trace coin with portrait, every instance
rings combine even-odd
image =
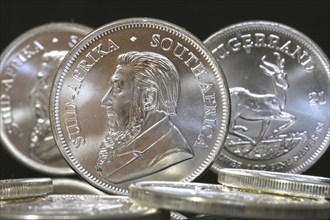
[[[1,54],[0,63],[1,61],[0,70],[1,92],[0,108],[1,140],[4,146],[12,156],[25,165],[37,171],[50,174],[63,175],[72,174],[73,170],[69,167],[58,149],[53,137],[51,130],[49,116],[49,97],[52,83],[57,69],[67,53],[76,43],[92,29],[86,26],[75,23],[51,23],[36,27],[26,32],[13,41]]]
[[[104,191],[119,194],[127,194],[128,184],[143,180],[157,180],[166,179],[176,181],[192,181],[207,169],[219,152],[227,130],[229,103],[228,90],[221,70],[209,52],[198,39],[180,27],[157,19],[133,18],[109,23],[93,31],[73,49],[63,62],[57,73],[51,95],[51,118],[57,143],[66,159],[77,172],[90,183]]]

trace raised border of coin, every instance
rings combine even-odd
[[[130,185],[130,196],[132,200],[153,207],[178,211],[194,213],[199,213],[215,215],[223,217],[244,218],[279,219],[327,219],[330,217],[329,208],[330,202],[324,199],[314,200],[314,199],[283,196],[239,191],[233,188],[225,187],[219,184],[187,183],[179,182],[157,181],[148,181],[144,182],[140,182]]]
[[[23,178],[19,179],[10,179],[0,180],[0,200],[18,199],[23,198],[34,197],[43,196],[53,192],[53,186],[52,179],[50,178]]]
[[[233,187],[245,190],[258,191],[277,194],[301,197],[316,198],[330,198],[330,178],[327,178],[314,176],[298,174],[285,173],[266,171],[240,169],[228,168],[224,168],[219,170],[218,175],[218,182],[228,187]]]

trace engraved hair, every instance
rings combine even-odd
[[[167,115],[171,116],[176,115],[176,111],[177,103],[179,96],[179,75],[175,67],[171,61],[165,57],[159,54],[151,52],[141,52],[134,51],[124,54],[120,55],[118,58],[118,66],[124,66],[128,65],[132,68],[131,72],[134,79],[138,83],[138,87],[142,89],[153,89],[157,91],[157,96],[158,104],[156,107],[156,111],[163,112]]]

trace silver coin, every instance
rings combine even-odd
[[[329,60],[319,47],[310,39],[302,33],[290,27],[273,22],[261,21],[253,21],[239,23],[220,30],[204,41],[223,69],[230,89],[231,105],[231,119],[225,144],[219,157],[211,168],[216,172],[223,167],[300,173],[308,169],[321,157],[328,147],[330,142],[330,122],[329,93],[330,75]]]
[[[150,208],[145,206],[141,206],[130,201],[129,197],[124,196],[96,195],[50,195],[43,198],[27,202],[0,204],[1,211],[0,216],[1,220],[10,219],[21,220],[36,219],[40,220],[67,219],[104,219],[108,220],[127,219],[148,219],[153,220],[155,219],[168,220],[169,216],[168,212],[158,210],[154,208]]]
[[[49,118],[49,98],[51,85],[57,68],[69,50],[84,36],[91,31],[91,28],[78,24],[72,23],[51,23],[39,26],[26,32],[13,41],[2,53],[0,59],[0,79],[1,85],[0,108],[1,141],[6,149],[19,161],[25,165],[38,171],[50,174],[72,174],[73,170],[66,163],[57,147],[52,135]]]
[[[52,179],[48,178],[23,178],[19,179],[10,179],[0,180],[0,200],[6,200],[21,199],[26,198],[43,196],[53,192],[53,186]]]
[[[226,135],[229,109],[229,96],[224,77],[215,60],[201,42],[185,30],[175,25],[157,19],[141,18],[129,18],[110,23],[97,29],[80,41],[63,61],[56,76],[51,93],[51,103],[50,107],[51,123],[56,141],[64,156],[76,172],[91,184],[104,191],[117,194],[128,194],[128,184],[144,180],[192,181],[207,169],[217,156]]]
[[[87,194],[98,195],[102,195],[106,194],[104,192],[99,190],[91,185],[84,181],[74,179],[66,178],[54,178],[52,179],[53,183],[53,189],[54,187],[52,194]]]
[[[298,174],[285,173],[265,171],[255,170],[238,169],[230,168],[224,168],[219,170],[218,177],[218,182],[225,186],[239,188],[245,190],[250,190],[260,192],[272,193],[300,197],[304,197],[316,199],[321,198],[330,198],[330,178],[326,178],[322,177]]]
[[[239,191],[232,188],[228,188],[218,184],[186,183],[180,182],[150,181],[140,182],[130,185],[130,196],[132,200],[142,204],[148,205],[152,207],[178,211],[194,213],[200,213],[225,217],[242,218],[277,219],[328,219],[330,216],[329,209],[330,205],[329,201],[322,199],[317,200],[306,198],[291,197],[268,194],[255,193]]]

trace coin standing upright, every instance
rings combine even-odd
[[[223,69],[229,86],[231,101],[231,118],[227,137],[221,154],[212,167],[215,172],[222,168],[238,168],[296,173],[301,173],[313,165],[326,151],[330,143],[330,110],[329,106],[330,100],[330,70],[329,59],[315,43],[305,35],[291,27],[274,22],[264,21],[252,21],[235,24],[220,30],[209,37],[203,42],[212,53]]]
[[[67,52],[84,36],[92,30],[89,27],[74,23],[49,23],[34,28],[26,32],[13,41],[1,54],[0,61],[0,79],[1,85],[0,110],[1,140],[4,146],[13,157],[26,166],[40,172],[57,175],[63,175],[72,174],[73,170],[66,163],[57,147],[52,135],[49,118],[49,101],[50,89],[57,69]]]
[[[106,192],[118,194],[128,194],[129,184],[143,180],[193,181],[209,167],[218,154],[226,135],[229,116],[229,97],[224,75],[214,58],[200,41],[184,29],[164,21],[148,18],[130,18],[109,23],[95,30],[78,43],[64,60],[57,73],[51,93],[50,112],[55,139],[63,155],[77,173],[93,185]]]

